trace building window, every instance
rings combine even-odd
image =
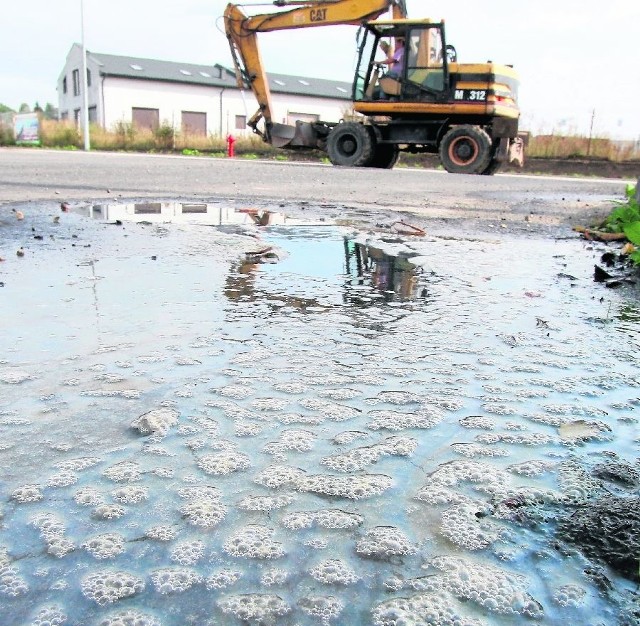
[[[97,123],[97,107],[95,106],[90,106],[88,109],[88,119],[89,123]]]
[[[182,214],[207,214],[208,210],[207,204],[183,203],[182,206]]]
[[[132,121],[134,126],[140,129],[156,130],[159,125],[159,109],[142,108],[132,107]]]
[[[247,125],[246,124],[246,116],[244,115],[236,115],[235,118],[235,129],[238,130],[242,130],[246,129]]]
[[[73,95],[76,96],[80,95],[80,89],[79,70],[75,69],[72,74],[73,82]]]
[[[91,85],[91,72],[88,68],[87,71],[87,86],[90,87]]]
[[[162,203],[136,203],[134,206],[134,214],[162,214]]]
[[[74,123],[77,125],[81,124],[80,123],[80,118],[81,108],[80,110],[79,108],[74,110]]]
[[[63,77],[62,86],[63,94],[66,94],[67,92],[67,76]]]
[[[186,134],[204,136],[206,136],[206,113],[204,112],[182,111],[182,132]]]
[[[61,121],[65,121],[68,120],[68,111],[62,111],[60,115],[60,119]]]

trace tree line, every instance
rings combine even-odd
[[[45,119],[56,120],[58,117],[58,109],[51,103],[47,102],[44,108],[36,101],[33,107],[26,103],[22,103],[17,111],[1,103],[0,104],[0,113],[38,113]]]

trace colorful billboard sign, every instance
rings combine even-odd
[[[16,114],[14,120],[14,125],[15,139],[17,144],[24,144],[39,145],[39,119],[37,113],[25,113],[21,114]]]

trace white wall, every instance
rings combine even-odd
[[[109,130],[119,121],[132,122],[132,107],[158,109],[160,122],[166,122],[179,129],[181,125],[181,111],[205,112],[207,116],[207,133],[225,136],[230,133],[236,135],[252,134],[250,129],[236,130],[236,116],[245,116],[248,120],[259,108],[252,91],[242,92],[235,88],[222,88],[110,77],[106,77],[103,82],[103,95],[105,115],[104,126]],[[278,94],[272,94],[274,121],[286,124],[290,115],[297,113],[317,116],[324,121],[339,121],[350,106],[350,101]]]
[[[337,122],[344,116],[346,111],[351,108],[351,101],[325,98],[313,98],[306,96],[300,96],[272,93],[274,121],[280,123],[288,123],[289,116],[295,113],[311,115],[317,115],[320,120],[328,122]],[[254,106],[257,111],[257,104],[252,94],[249,95]]]
[[[143,108],[158,109],[160,123],[167,123],[178,129],[181,127],[182,111],[205,112],[207,117],[207,133],[216,135],[219,131],[219,90],[203,86],[110,77],[105,77],[103,81],[104,125],[106,129],[111,129],[119,122],[132,122],[132,108]]]
[[[131,123],[133,107],[158,109],[160,122],[166,122],[180,130],[183,111],[204,112],[207,117],[207,133],[214,135],[252,135],[251,129],[236,129],[236,116],[244,116],[248,121],[259,108],[251,90],[243,92],[231,85],[225,88],[137,79],[99,76],[101,67],[89,53],[87,63],[92,80],[88,95],[88,106],[97,108],[97,122],[110,131],[119,122]],[[346,100],[281,94],[272,92],[273,120],[279,123],[292,123],[297,113],[305,117],[314,116],[323,121],[338,122],[350,107],[350,101]],[[73,69],[81,70],[81,47],[75,43],[68,54],[64,69],[58,79],[58,101],[60,114],[67,112],[69,121],[74,119],[74,111],[82,107],[82,95],[73,96]],[[62,81],[65,75],[67,79],[67,93],[63,94]]]
[[[82,51],[81,46],[74,44],[68,54],[64,68],[58,79],[57,85],[58,99],[58,106],[60,115],[67,113],[69,120],[73,121],[74,117],[74,111],[82,108]],[[101,122],[103,114],[102,115],[100,92],[100,81],[101,79],[99,75],[100,67],[90,55],[88,55],[87,64],[87,68],[90,72],[91,76],[91,85],[88,90],[88,107],[97,106],[97,121]],[[80,85],[80,95],[74,96],[73,90],[73,71],[77,69],[79,71]],[[63,93],[63,79],[66,76],[67,83],[67,93]]]

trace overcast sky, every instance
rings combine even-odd
[[[460,62],[492,61],[513,64],[521,76],[520,103],[523,116],[522,127],[535,133],[559,132],[589,134],[592,122],[594,135],[640,140],[640,2],[633,0],[539,0],[535,2],[514,2],[510,0],[460,0],[450,3],[407,0],[410,17],[445,18],[448,42],[456,46]],[[208,64],[232,65],[227,43],[220,29],[225,0],[179,0],[169,3],[147,0],[84,0],[86,46],[89,51],[120,55]],[[30,0],[24,4],[11,3],[3,9],[3,26],[0,41],[0,102],[16,109],[23,102],[57,105],[56,81],[72,43],[81,41],[80,0]],[[354,65],[355,27],[342,26],[263,34],[260,42],[267,71],[352,82]],[[270,11],[270,6],[262,6],[259,11]]]

